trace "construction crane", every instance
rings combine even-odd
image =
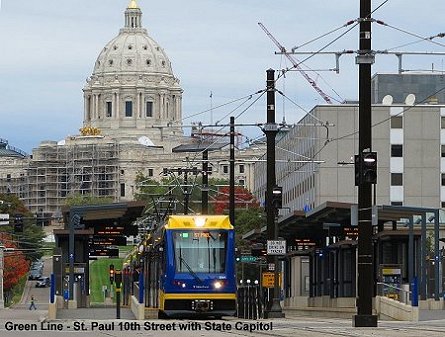
[[[275,44],[279,49],[281,53],[283,53],[292,64],[294,68],[298,70],[302,75],[317,92],[325,101],[327,103],[332,105],[332,101],[329,96],[320,89],[315,81],[300,67],[298,62],[292,57],[286,51],[285,47],[281,45],[278,41],[267,29],[260,21],[258,24],[263,30],[267,35]]]

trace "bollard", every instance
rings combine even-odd
[[[414,277],[413,278],[411,284],[411,303],[413,307],[418,307],[418,280],[416,276]]]

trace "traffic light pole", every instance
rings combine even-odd
[[[372,314],[372,301],[374,286],[374,278],[372,236],[372,184],[361,179],[358,185],[358,220],[359,224],[358,249],[358,283],[357,314],[353,318],[353,327],[377,327],[377,316]],[[370,152],[372,148],[371,125],[371,66],[374,61],[374,55],[371,49],[371,0],[360,0],[360,23],[359,50],[356,62],[359,66],[359,155],[361,159],[364,152]]]
[[[267,234],[268,240],[278,240],[278,224],[276,221],[276,208],[273,201],[274,198],[273,193],[276,182],[275,165],[276,161],[275,154],[275,141],[278,131],[278,127],[275,121],[275,72],[273,69],[267,70],[267,121],[263,129],[266,136],[267,149],[266,152],[266,171],[267,175],[266,190],[266,212]],[[273,300],[269,302],[265,311],[265,318],[279,318],[284,317],[280,303],[280,290],[278,285],[278,279],[277,275],[278,269],[278,260],[277,256],[268,255],[267,260],[269,264],[274,264],[275,284],[273,294]]]

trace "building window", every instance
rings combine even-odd
[[[445,116],[441,116],[441,128],[444,129],[445,129]]]
[[[243,164],[239,165],[239,173],[241,173],[241,174],[245,172],[245,168]]]
[[[244,179],[240,179],[239,181],[239,185],[243,187],[244,187],[245,183],[245,180]]]
[[[441,204],[441,208],[445,208],[445,202],[442,201]]]
[[[223,173],[226,174],[227,174],[229,170],[228,165],[223,165]]]
[[[391,173],[391,186],[403,186],[403,174],[401,173]]]
[[[445,173],[442,173],[441,176],[441,186],[445,186]]]
[[[132,101],[126,101],[125,104],[125,116],[128,117],[132,117],[133,113],[133,108]]]
[[[392,203],[391,201],[391,206],[403,206],[403,202],[397,201],[398,202],[393,201]]]
[[[146,117],[153,117],[153,102],[147,101],[146,104]]]
[[[120,195],[121,197],[125,197],[125,183],[121,183],[120,186]]]
[[[106,102],[106,117],[112,117],[112,102]]]
[[[151,177],[154,175],[153,170],[154,169],[148,169],[148,176]]]
[[[392,144],[391,147],[391,157],[403,157],[403,145],[401,144]]]
[[[391,119],[391,128],[395,129],[399,129],[403,128],[403,121],[402,116],[392,116]]]
[[[445,145],[441,145],[441,157],[445,157]]]

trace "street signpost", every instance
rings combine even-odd
[[[1,213],[0,216],[0,225],[9,225],[9,218],[10,220],[9,214],[5,214]]]
[[[285,255],[286,253],[286,241],[284,240],[267,240],[267,255]]]
[[[241,257],[240,255],[239,261],[242,262],[246,263],[251,262],[256,262],[258,259],[258,257],[254,256],[246,255],[242,255]]]

